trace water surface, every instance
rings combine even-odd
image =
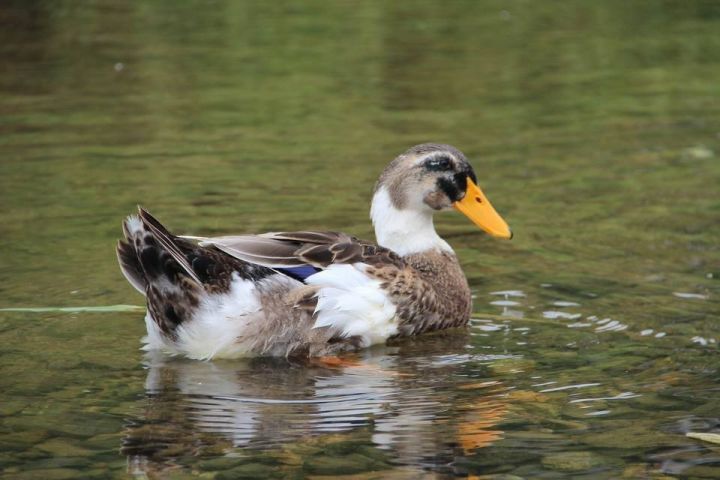
[[[719,279],[720,275],[720,8],[712,2],[531,2],[519,1],[437,2],[74,2],[8,1],[0,9],[0,308],[65,307],[71,311],[0,311],[0,471],[9,478],[324,478],[346,475],[350,478],[563,478],[717,478],[720,474],[720,449],[685,437],[686,432],[720,432]],[[474,318],[469,329],[439,333],[370,350],[337,365],[277,361],[199,362],[145,355],[138,349],[144,327],[139,310],[79,311],[75,307],[141,304],[141,300],[120,274],[113,255],[122,217],[141,203],[177,232],[205,235],[313,228],[341,230],[370,239],[368,204],[374,180],[387,161],[413,144],[429,141],[452,143],[467,153],[489,198],[514,229],[513,242],[490,240],[457,214],[437,217],[437,228],[457,251],[475,294]]]

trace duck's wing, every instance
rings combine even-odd
[[[241,260],[271,268],[289,268],[310,266],[320,269],[324,269],[332,265],[362,263],[375,266],[384,265],[403,266],[403,260],[391,250],[340,232],[331,232],[299,231],[297,232],[279,232],[256,235],[227,236],[201,239],[201,245],[212,245],[230,255]]]

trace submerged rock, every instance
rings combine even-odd
[[[577,438],[584,443],[596,447],[605,448],[638,449],[646,449],[655,448],[666,445],[672,445],[676,443],[673,438],[668,435],[653,429],[648,428],[648,423],[635,423],[626,427],[614,428],[609,428],[605,431],[597,433],[589,433]]]
[[[46,452],[56,457],[86,457],[92,454],[92,451],[75,445],[65,440],[58,438],[54,438],[41,443],[35,447],[41,451]]]
[[[682,472],[683,476],[686,478],[699,478],[716,479],[720,478],[720,467],[709,465],[695,465]]]
[[[78,470],[67,468],[51,468],[49,469],[41,469],[27,470],[15,473],[12,478],[16,480],[60,480],[85,478],[82,473]]]
[[[27,407],[27,403],[21,401],[4,399],[4,401],[0,403],[0,416],[9,416],[17,414]]]
[[[48,432],[44,430],[26,430],[2,435],[0,435],[0,450],[5,451],[24,451],[48,437]]]
[[[388,468],[386,464],[356,453],[337,457],[333,457],[321,456],[307,460],[305,464],[306,469],[313,473],[324,475],[334,475],[356,473]]]
[[[543,466],[549,469],[564,472],[576,472],[588,470],[600,466],[606,466],[610,463],[608,459],[597,455],[587,451],[570,451],[551,454],[543,457],[541,461]]]
[[[245,462],[247,462],[247,459],[240,457],[234,457],[222,456],[224,457],[210,459],[201,461],[198,463],[198,467],[202,470],[209,471],[225,471],[239,466]]]
[[[646,479],[644,478],[655,480],[672,480],[674,477],[664,475],[647,464],[630,464],[623,470],[622,478],[633,479]]]
[[[284,476],[283,472],[270,469],[267,464],[257,463],[247,463],[219,473],[215,476],[215,480],[230,480],[253,479],[266,479],[270,480],[283,478]]]
[[[535,363],[533,360],[520,358],[511,358],[507,359],[497,360],[488,366],[490,370],[494,375],[500,375],[517,374],[523,372],[532,372],[535,368]]]

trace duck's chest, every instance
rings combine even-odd
[[[411,276],[416,276],[415,287],[412,296],[398,303],[399,329],[402,335],[411,335],[433,330],[463,326],[469,321],[471,310],[471,295],[469,286],[455,255],[451,252],[433,251],[408,256],[404,258]]]

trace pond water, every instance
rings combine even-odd
[[[720,4],[700,1],[630,2],[455,1],[451,2],[234,2],[230,1],[58,2],[9,0],[0,5],[0,301],[0,471],[6,478],[383,478],[720,478],[720,446],[686,437],[686,432],[720,432]],[[476,299],[470,328],[443,332],[372,349],[336,365],[265,360],[201,362],[145,355],[139,349],[144,329],[142,309],[111,307],[143,303],[118,270],[114,252],[122,218],[141,203],[177,232],[208,235],[314,228],[340,230],[371,239],[368,205],[374,180],[386,163],[409,146],[426,141],[453,143],[470,157],[485,192],[515,231],[511,243],[487,238],[459,215],[441,215],[435,223],[460,257]]]

